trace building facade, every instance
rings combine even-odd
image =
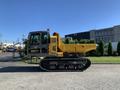
[[[96,43],[100,42],[101,40],[106,43],[110,42],[114,42],[115,41],[114,38],[114,29],[112,28],[104,28],[106,29],[95,30],[91,30],[90,33],[91,33],[90,38],[91,39],[96,41]]]
[[[88,39],[93,40],[97,43],[101,41],[101,40],[105,42],[104,43],[112,42],[116,42],[120,41],[120,25],[116,26],[115,26],[108,28],[101,29],[89,30],[91,31],[77,33],[65,35],[65,37],[70,37],[74,39]]]
[[[67,37],[71,37],[73,39],[79,39],[77,40],[84,39],[90,39],[90,32],[89,31],[87,32],[76,33],[65,35],[65,39]]]

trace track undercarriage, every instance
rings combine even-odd
[[[91,64],[90,60],[86,58],[78,57],[47,57],[45,58],[40,62],[40,66],[43,70],[48,71],[74,71],[72,72],[77,71],[83,71],[87,69]]]

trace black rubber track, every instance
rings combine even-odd
[[[63,71],[67,71],[65,72],[70,71],[74,71],[72,72],[79,71],[83,71],[87,69],[89,66],[90,68],[91,63],[89,59],[80,57],[69,57],[71,58],[65,57],[47,57],[43,59],[40,63],[41,70],[42,69],[46,71],[53,71],[54,72],[59,71],[57,72],[61,71],[59,72]]]

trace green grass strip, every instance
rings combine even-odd
[[[92,63],[120,63],[120,57],[107,56],[105,57],[86,57],[90,59]]]

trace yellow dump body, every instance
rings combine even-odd
[[[63,56],[63,53],[78,53],[85,54],[87,52],[96,50],[96,44],[64,44],[61,39],[58,33],[54,33],[52,37],[51,35],[51,38],[49,48],[49,54],[53,54],[51,55],[55,54],[53,55]]]
[[[58,48],[60,48],[62,52],[75,53],[85,53],[96,49],[96,45],[94,44],[62,44],[64,45],[60,45],[62,46]]]

